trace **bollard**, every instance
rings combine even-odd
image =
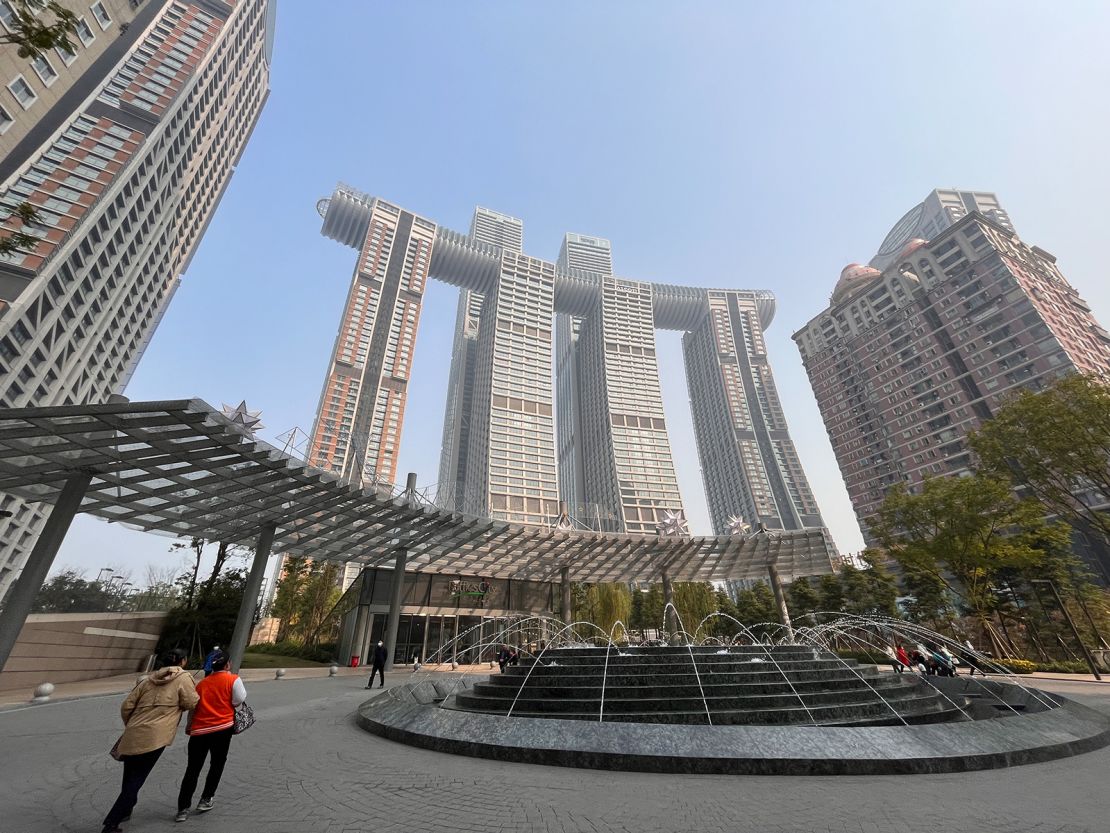
[[[329,667],[329,677],[336,677],[338,673],[338,666],[334,664]]]
[[[284,668],[278,668],[275,672],[275,680],[280,680],[284,678],[286,672]]]
[[[452,670],[456,670],[459,668],[459,664],[456,660],[451,663]]]
[[[49,701],[51,696],[55,689],[54,685],[48,682],[41,684],[34,689],[34,695],[31,702],[37,704],[45,703]]]

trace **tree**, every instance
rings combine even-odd
[[[75,48],[70,36],[75,34],[78,19],[75,13],[65,8],[54,0],[8,0],[7,4],[11,13],[5,28],[0,26],[0,45],[15,45],[20,58],[32,59],[53,48],[73,53]],[[37,210],[31,203],[24,201],[0,215],[0,226],[15,226],[0,238],[0,257],[30,251],[38,242],[38,236],[27,232],[37,223]]]
[[[613,630],[618,621],[629,627],[632,600],[632,596],[627,585],[620,583],[600,583],[591,586],[588,592],[590,608],[592,612],[592,621],[615,641],[625,640],[628,635],[619,628]]]
[[[821,596],[805,576],[794,580],[787,589],[788,604],[792,617],[797,620],[806,615],[821,610]]]
[[[87,580],[76,570],[69,569],[55,575],[42,585],[34,599],[32,611],[38,613],[75,613],[111,611],[117,607],[118,595],[100,582]]]
[[[159,644],[159,651],[179,647],[195,659],[200,659],[215,645],[227,646],[231,641],[246,583],[246,577],[244,571],[232,570],[222,574],[202,597],[198,596],[195,604],[182,603],[170,610]]]
[[[1110,386],[1090,376],[1067,375],[1040,392],[1024,390],[1005,404],[994,416],[968,438],[980,461],[983,472],[1024,489],[1052,514],[1099,536],[1110,547],[1110,515],[1098,508],[1110,498]]]
[[[12,14],[6,24],[10,32],[0,27],[0,44],[17,46],[17,53],[20,58],[34,59],[49,50],[57,48],[73,54],[75,47],[69,36],[75,35],[78,21],[77,15],[54,0],[47,2],[40,0],[8,0],[7,4]]]
[[[628,625],[630,629],[638,631],[642,640],[644,637],[644,631],[648,625],[648,623],[645,613],[645,593],[638,587],[632,590],[630,602],[630,609]]]
[[[924,481],[920,494],[909,494],[901,483],[889,491],[871,527],[888,553],[906,569],[931,575],[960,596],[991,641],[996,652],[1003,653],[990,619],[997,600],[993,587],[1001,570],[1029,568],[1044,557],[1037,545],[1046,536],[1059,536],[1062,531],[1045,526],[1042,507],[1032,501],[1019,501],[1005,482],[978,475],[963,478],[935,478]]]
[[[711,584],[703,582],[674,582],[673,587],[673,601],[679,617],[681,627],[692,635],[702,620],[717,609],[715,592]]]
[[[285,569],[277,584],[271,614],[280,620],[277,641],[291,641],[310,646],[319,644],[322,637],[330,637],[338,618],[335,608],[342,594],[339,586],[340,566],[334,562],[309,560],[302,557],[290,557],[285,560]]]
[[[901,586],[902,592],[905,597],[904,606],[906,614],[912,622],[926,625],[939,632],[955,615],[950,594],[944,582],[936,572],[918,569],[910,565],[902,565]]]
[[[201,560],[206,541],[202,538],[192,537],[188,543],[178,542],[171,544],[170,552],[189,549],[192,560],[187,572],[180,575],[177,580],[178,584],[181,588],[185,605],[190,608],[194,604]]]
[[[821,610],[831,612],[838,612],[843,610],[845,603],[842,584],[838,575],[834,574],[825,574],[819,579],[818,586]]]

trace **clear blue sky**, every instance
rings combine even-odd
[[[1023,238],[1050,251],[1104,324],[1110,324],[1110,291],[1104,253],[1110,138],[1110,3],[989,2],[936,4],[776,2],[393,2],[280,0],[271,96],[231,185],[127,392],[133,400],[198,396],[217,406],[242,400],[263,411],[267,439],[295,426],[310,429],[356,253],[320,236],[314,204],[341,180],[464,232],[475,203],[523,218],[527,253],[554,259],[564,231],[610,237],[619,276],[705,286],[772,289],[778,298],[778,315],[767,333],[770,355],[795,442],[827,523],[842,551],[859,550],[862,540],[791,334],[822,309],[844,264],[868,260],[891,225],[935,186],[997,191]],[[435,283],[425,297],[399,471],[417,471],[421,484],[435,481],[457,290]],[[166,540],[79,517],[55,565],[129,569],[138,580],[148,562],[177,561]],[[676,333],[659,333],[661,368],[678,475],[694,532],[709,532]]]

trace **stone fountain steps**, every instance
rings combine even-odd
[[[614,708],[638,711],[651,707],[683,708],[687,702],[699,707],[703,700],[719,704],[724,708],[748,708],[788,706],[801,702],[820,705],[883,698],[894,701],[922,695],[922,687],[908,684],[885,684],[874,688],[812,689],[794,691],[787,687],[766,691],[739,691],[733,686],[684,687],[680,690],[661,693],[652,689],[624,688],[606,688],[604,700]],[[516,691],[498,687],[488,688],[480,684],[475,689],[458,694],[460,706],[482,708],[500,703],[537,704],[527,710],[551,711],[576,710],[579,704],[601,702],[600,688],[540,689],[525,688],[518,698]]]
[[[909,722],[940,722],[965,718],[966,697],[950,702],[914,674],[896,675],[806,647],[775,647],[748,646],[720,654],[717,649],[660,648],[616,651],[603,648],[551,649],[538,660],[525,660],[451,698],[446,707],[485,714],[536,717],[596,720],[602,712],[605,720],[656,723],[705,723],[707,710],[714,723],[745,725],[787,725],[792,724],[867,725]]]
[[[868,700],[881,703],[885,700],[896,705],[925,696],[919,686],[906,684],[899,686],[888,686],[877,691],[852,689],[794,694],[788,690],[778,693],[737,695],[725,687],[708,688],[703,695],[696,691],[687,697],[676,694],[667,697],[651,696],[634,696],[640,692],[616,691],[605,690],[604,707],[606,712],[640,712],[659,709],[664,703],[667,710],[694,711],[707,705],[711,711],[732,711],[792,708],[802,703],[810,707],[831,706]],[[498,694],[492,696],[476,687],[473,691],[458,693],[455,699],[459,707],[487,711],[506,710],[515,702],[514,710],[551,713],[589,711],[593,704],[601,704],[600,696],[587,696],[580,690],[572,690],[572,696],[552,697],[526,688],[519,697]]]
[[[874,698],[867,701],[801,707],[796,700],[792,706],[757,709],[737,709],[717,708],[710,702],[708,711],[714,725],[803,725],[812,724],[838,726],[894,725],[957,721],[967,719],[963,711],[938,698],[929,695],[903,699],[894,704],[897,714],[886,704]],[[529,718],[552,718],[593,721],[622,722],[665,724],[708,724],[706,705],[700,702],[694,707],[670,708],[666,711],[651,709],[636,711],[618,711],[610,708],[614,705],[607,697],[603,713],[599,703],[590,703],[590,710],[556,712],[528,710],[520,702],[512,711],[512,717]],[[508,708],[478,708],[471,706],[462,710],[483,714],[506,715]]]
[[[604,688],[607,696],[666,699],[673,697],[700,696],[701,692],[728,692],[740,696],[754,696],[797,692],[803,695],[824,692],[856,691],[873,689],[884,691],[910,684],[914,677],[903,682],[903,676],[890,674],[857,676],[849,675],[811,680],[784,680],[782,676],[764,681],[721,679],[725,675],[697,678],[690,674],[664,679],[653,677],[629,677],[607,678]],[[516,675],[492,676],[486,681],[475,684],[473,692],[494,697],[513,697],[521,690],[529,696],[555,698],[570,697],[600,698],[602,690],[601,682],[593,677],[537,678],[533,676],[522,689],[520,677]]]

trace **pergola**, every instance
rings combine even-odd
[[[832,573],[836,551],[826,529],[812,529],[746,536],[668,537],[606,533],[536,527],[449,512],[422,502],[411,487],[401,494],[350,484],[255,438],[205,402],[198,399],[131,403],[118,396],[113,403],[0,410],[0,491],[54,505],[50,517],[0,615],[0,669],[5,661],[75,514],[81,512],[143,530],[254,546],[255,553],[231,650],[236,666],[246,642],[270,551],[373,566],[391,564],[396,569],[450,574],[563,582],[565,599],[571,582],[644,581],[704,581],[761,578]],[[400,581],[394,583],[399,611]]]

